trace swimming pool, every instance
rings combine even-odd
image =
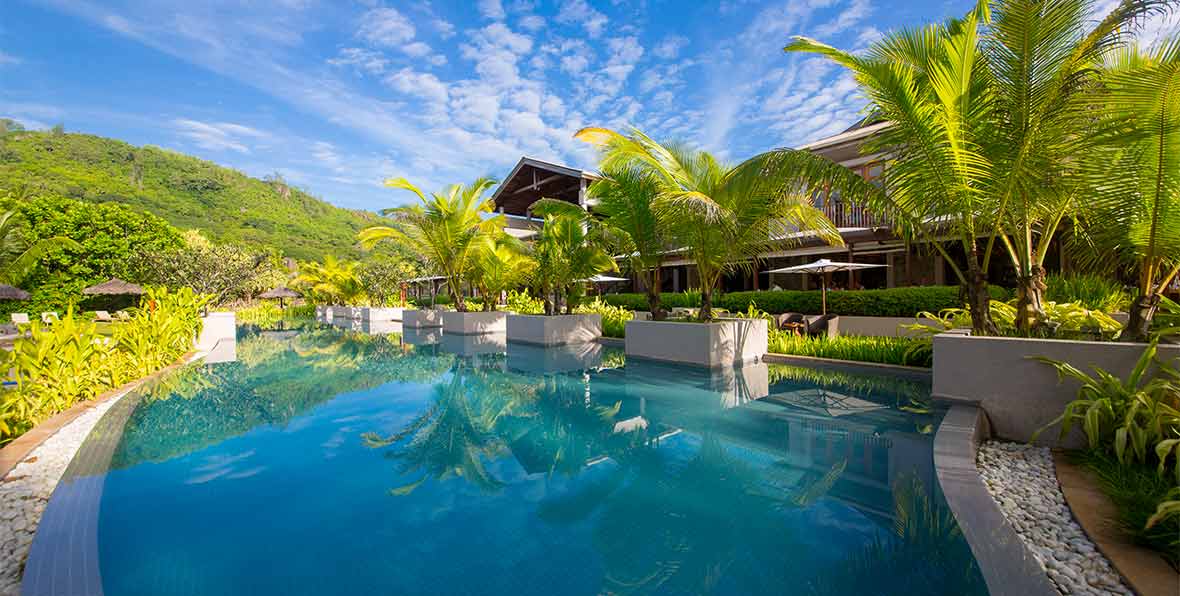
[[[941,417],[923,380],[766,364],[713,372],[624,359],[621,352],[598,344],[552,349],[505,343],[502,336],[451,336],[436,332],[372,333],[319,326],[293,330],[240,329],[235,362],[192,365],[115,404],[86,442],[48,506],[26,568],[23,594],[189,595],[472,594],[986,594],[978,568],[938,490],[932,459],[933,431]]]

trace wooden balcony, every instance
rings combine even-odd
[[[886,217],[873,213],[865,207],[855,204],[851,204],[840,201],[826,201],[822,209],[825,214],[837,228],[866,228],[889,227],[891,222]]]

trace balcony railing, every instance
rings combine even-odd
[[[828,201],[822,209],[826,216],[832,221],[835,226],[840,228],[853,227],[862,227],[869,228],[890,226],[890,222],[886,217],[873,213],[865,207],[855,204],[849,204],[842,201]]]

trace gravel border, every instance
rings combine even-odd
[[[1019,536],[1042,566],[1061,594],[1106,594],[1133,595],[1118,573],[1088,537],[1073,517],[1059,485],[1050,449],[1019,443],[988,441],[979,446],[977,458],[978,470],[989,492]]]

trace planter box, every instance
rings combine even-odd
[[[506,321],[507,341],[549,346],[595,342],[602,334],[601,314],[593,314],[555,315],[556,316],[509,314]]]
[[[642,360],[627,363],[622,370],[627,395],[644,401],[647,414],[656,419],[683,419],[687,411],[702,420],[711,415],[766,397],[769,393],[769,366],[763,363],[708,369]],[[676,393],[668,393],[669,384],[677,387]]]
[[[729,319],[707,323],[636,321],[627,321],[625,328],[625,350],[627,357],[636,357],[708,368],[727,367],[745,363],[758,363],[767,351],[767,321],[759,319]]]
[[[507,347],[507,365],[509,369],[527,373],[545,374],[583,371],[601,366],[604,347],[597,342],[580,343],[557,346],[543,346],[532,344],[513,342],[510,338]]]
[[[363,307],[361,310],[361,319],[367,321],[380,321],[384,322],[391,321],[403,321],[403,316],[404,308],[396,307]]]
[[[506,329],[506,313],[498,311],[486,312],[468,312],[444,311],[441,318],[444,332],[451,334],[470,335],[490,333],[504,333]]]
[[[892,337],[897,336],[910,337],[918,334],[913,331],[902,328],[901,325],[921,324],[931,328],[939,328],[938,324],[928,319],[920,319],[912,317],[886,317],[850,316],[840,315],[838,319],[838,334],[846,335]]]
[[[407,328],[435,328],[443,326],[442,317],[443,311],[435,310],[405,310],[403,313],[403,326]]]
[[[932,394],[937,399],[976,403],[985,411],[994,436],[1013,441],[1029,441],[1035,432],[1062,414],[1067,403],[1076,398],[1079,383],[1073,380],[1059,381],[1055,367],[1031,359],[1039,355],[1066,362],[1091,375],[1095,365],[1122,379],[1128,377],[1147,344],[989,337],[944,333],[934,337],[933,378]],[[1075,425],[1073,432],[1060,442],[1058,426],[1047,428],[1037,439],[1038,444],[1077,449],[1086,443],[1079,425]],[[1157,358],[1180,365],[1180,346],[1159,345]]]
[[[327,308],[330,310],[330,318],[360,319],[361,315],[362,307],[355,307],[334,305]]]
[[[205,363],[231,362],[236,361],[236,312],[212,312],[202,318],[202,329],[194,347],[198,351],[206,352]]]
[[[403,326],[400,321],[382,320],[361,320],[359,323],[361,331],[367,334],[374,335],[396,334],[403,332]]]

